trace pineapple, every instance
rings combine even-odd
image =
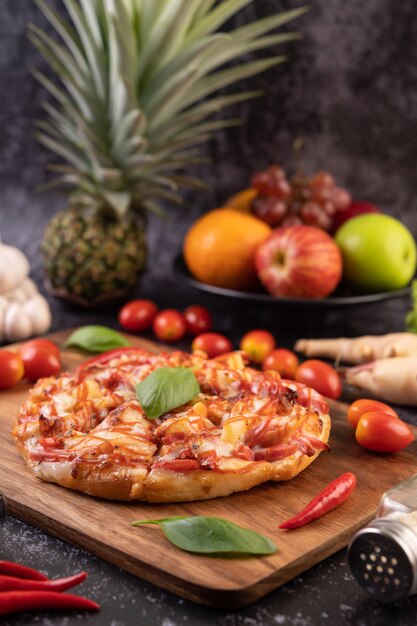
[[[62,0],[69,16],[65,20],[43,0],[36,0],[39,7],[61,38],[56,40],[35,25],[30,26],[31,40],[56,73],[60,82],[54,81],[34,69],[35,75],[55,100],[44,104],[46,120],[38,122],[38,139],[66,162],[51,167],[57,175],[50,185],[65,185],[71,188],[68,208],[55,216],[47,227],[42,246],[45,269],[51,286],[57,294],[88,305],[129,293],[144,268],[146,255],[145,216],[148,211],[163,215],[162,203],[182,203],[181,188],[205,188],[204,182],[183,172],[188,166],[202,160],[198,149],[215,131],[236,122],[222,119],[210,120],[210,116],[229,105],[258,96],[259,92],[244,92],[225,95],[217,92],[233,83],[259,73],[285,60],[284,56],[273,56],[222,67],[246,54],[297,38],[295,33],[270,33],[306,10],[296,9],[261,19],[227,32],[218,31],[239,10],[254,0],[75,0]]]

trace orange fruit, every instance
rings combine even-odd
[[[241,212],[249,213],[251,204],[253,200],[257,197],[258,193],[256,189],[252,188],[248,188],[239,192],[228,199],[224,204],[225,207],[233,208]]]
[[[256,272],[254,262],[254,254],[257,248],[271,233],[271,228],[262,221],[251,215],[228,208],[221,208],[209,212],[196,221],[186,235],[183,248],[184,257],[188,268],[195,278],[202,282],[215,286],[232,289],[248,289],[256,282]]]

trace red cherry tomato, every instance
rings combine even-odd
[[[61,351],[59,347],[55,343],[48,339],[44,338],[37,338],[39,339],[34,339],[27,342],[23,344],[19,350],[20,354],[29,347],[41,347],[55,355],[59,360],[61,357]]]
[[[199,305],[191,305],[185,309],[184,314],[187,326],[187,332],[192,335],[195,336],[201,333],[207,332],[211,330],[213,323],[211,314],[207,308]]]
[[[36,381],[40,378],[57,375],[61,368],[60,360],[49,348],[42,345],[35,345],[31,342],[22,346],[20,352],[24,365],[25,377],[32,381]]]
[[[348,421],[354,429],[356,428],[360,417],[365,413],[377,411],[393,416],[391,417],[399,418],[398,414],[388,405],[380,401],[369,399],[358,399],[349,406],[347,417]]]
[[[276,346],[276,342],[275,339],[271,333],[265,330],[257,330],[259,329],[250,331],[243,336],[239,347],[248,355],[252,362],[257,364],[261,364],[269,354],[273,351]]]
[[[7,389],[15,385],[23,378],[24,372],[24,365],[20,354],[10,351],[4,350],[0,350],[0,389]]]
[[[297,368],[295,376],[296,381],[311,387],[324,396],[335,399],[340,397],[342,390],[342,384],[339,376],[335,369],[323,361],[312,359],[304,362]]]
[[[192,343],[192,351],[200,350],[206,352],[209,358],[213,358],[232,351],[233,347],[232,342],[226,337],[218,333],[203,333],[195,338]]]
[[[415,438],[409,426],[399,418],[380,411],[372,411],[363,414],[360,418],[355,432],[355,436],[358,443],[367,449],[372,451],[390,453],[399,451],[408,446]]]
[[[272,351],[267,358],[263,361],[262,366],[263,370],[275,370],[279,372],[282,378],[293,379],[296,371],[299,364],[299,360],[295,353],[287,349],[281,348]]]
[[[143,300],[137,299],[138,300],[133,300],[124,305],[119,312],[118,321],[123,328],[131,332],[141,332],[150,327],[158,311],[157,305],[152,301],[144,299]]]
[[[174,342],[179,340],[186,334],[186,322],[184,316],[178,311],[174,309],[166,309],[157,314],[153,321],[153,330],[158,339],[167,342]]]

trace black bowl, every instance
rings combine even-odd
[[[411,287],[388,292],[365,294],[354,294],[344,287],[339,287],[330,297],[322,299],[316,299],[281,297],[274,297],[264,292],[246,292],[209,285],[198,281],[192,276],[187,267],[181,254],[174,260],[174,269],[178,277],[184,282],[195,289],[224,298],[231,298],[236,302],[241,301],[284,309],[327,311],[334,309],[344,309],[350,307],[360,307],[411,295]]]

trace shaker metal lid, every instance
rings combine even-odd
[[[411,528],[401,523],[385,518],[381,518],[373,521],[371,525],[357,532],[354,536],[349,547],[348,560],[352,573],[362,588],[370,594],[373,598],[383,602],[394,602],[404,598],[417,591],[417,535]]]

